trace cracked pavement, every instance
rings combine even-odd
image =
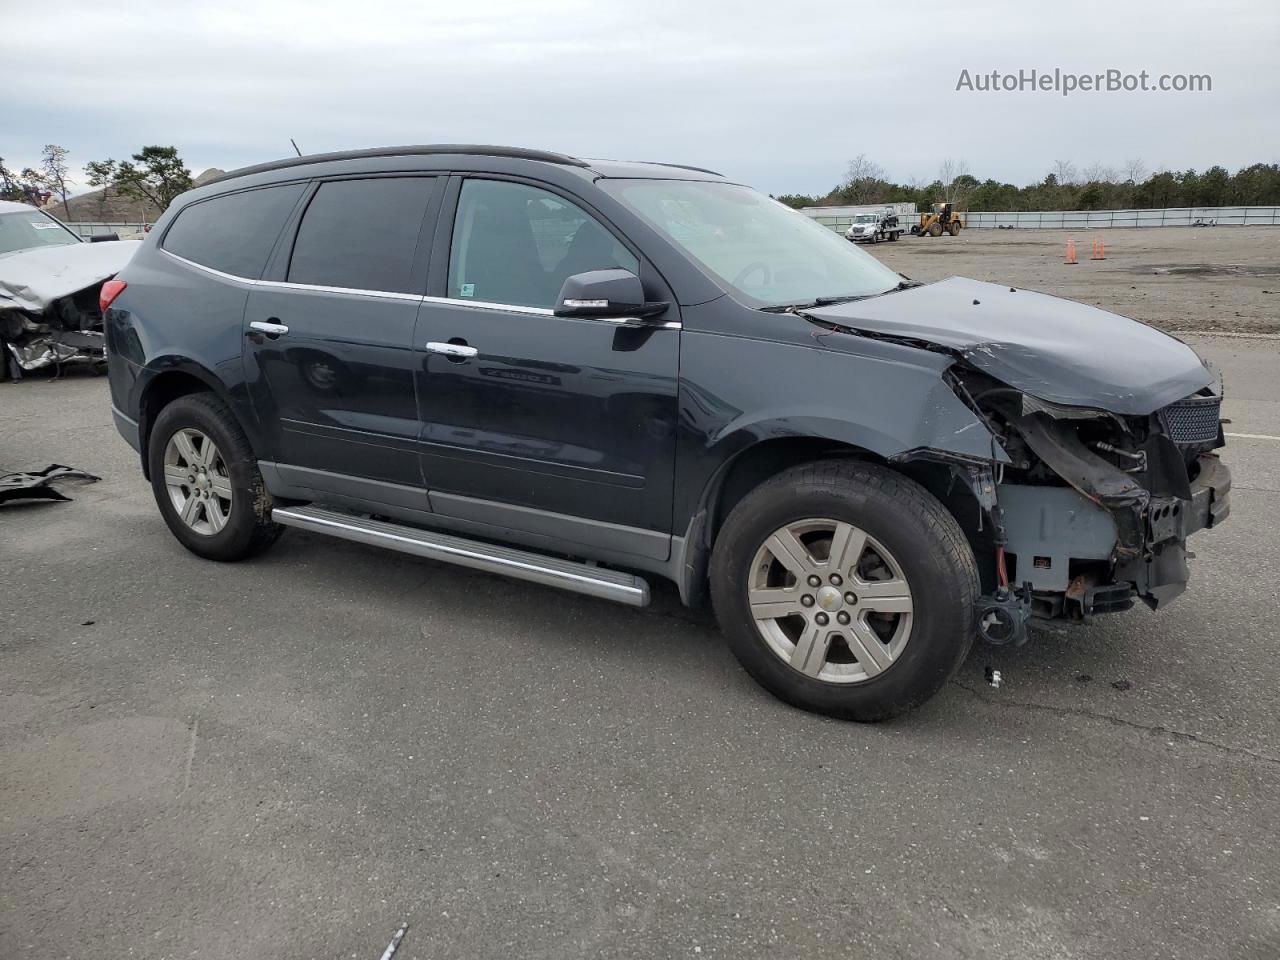
[[[378,957],[403,921],[410,924],[396,958],[634,957],[1125,958],[1265,958],[1280,955],[1280,657],[1279,441],[1236,438],[1225,453],[1235,478],[1231,521],[1196,538],[1190,592],[1158,614],[1142,608],[1008,650],[977,647],[953,683],[919,712],[885,726],[857,726],[803,714],[772,700],[736,666],[705,612],[682,610],[669,586],[656,584],[654,607],[640,611],[293,531],[258,561],[210,565],[184,552],[161,523],[134,456],[111,427],[105,379],[0,383],[0,471],[64,462],[103,476],[101,484],[63,487],[74,503],[0,508],[0,957]],[[1225,371],[1231,432],[1280,436],[1280,340],[1187,337]]]

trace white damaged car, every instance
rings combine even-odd
[[[65,225],[43,211],[21,203],[0,201],[0,351],[3,355],[0,375],[16,379],[44,367],[81,363],[98,364],[104,362],[102,320],[98,299],[101,286],[127,264],[141,241],[120,241],[111,236],[86,242]]]

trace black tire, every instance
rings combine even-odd
[[[826,460],[793,467],[761,484],[733,508],[714,545],[710,569],[710,586],[717,619],[734,655],[753,678],[778,698],[803,710],[866,723],[883,720],[913,709],[936,693],[965,660],[975,636],[975,604],[980,588],[975,556],[956,520],[932,494],[913,481],[884,467],[852,460]],[[748,574],[758,549],[775,531],[788,524],[810,517],[829,518],[858,526],[892,552],[911,589],[913,608],[909,639],[895,662],[880,674],[856,683],[834,683],[801,674],[771,649],[757,629],[747,601]]]
[[[897,241],[899,237],[899,232],[891,232],[889,235],[889,240],[892,242]]]
[[[952,237],[957,236],[960,232],[962,226],[960,222],[954,220],[949,226],[949,232]]]
[[[272,498],[265,486],[246,436],[228,405],[213,393],[196,393],[179,397],[161,410],[150,433],[148,448],[148,465],[154,495],[163,518],[176,539],[192,552],[204,558],[219,561],[241,560],[262,551],[278,538],[284,527],[271,522]],[[226,465],[232,488],[231,508],[225,526],[214,534],[197,533],[183,522],[169,494],[165,480],[164,461],[166,446],[175,433],[184,428],[195,428],[214,441]]]
[[[927,232],[930,237],[936,238],[941,236],[943,232],[943,228],[940,222],[936,221],[930,225]]]

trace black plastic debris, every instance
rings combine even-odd
[[[16,472],[0,476],[0,504],[18,500],[36,499],[58,501],[71,501],[70,497],[66,496],[56,489],[51,484],[69,481],[89,483],[102,479],[85,471],[57,464],[53,464],[41,470],[29,472]]]

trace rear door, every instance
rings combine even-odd
[[[271,436],[282,480],[293,487],[426,507],[416,443],[418,424],[414,378],[413,329],[426,281],[429,242],[440,181],[437,177],[396,175],[323,180],[314,185],[297,219],[296,233],[276,252],[266,278],[252,289],[246,309],[245,367],[257,413]]]
[[[662,279],[620,235],[582,202],[543,184],[472,175],[452,182],[437,235],[430,293],[422,306],[415,338],[423,468],[435,513],[619,552],[664,559],[669,551],[674,461],[680,318],[674,305],[660,325],[632,330],[605,321],[556,317],[551,310],[565,276],[618,266],[640,273],[650,299],[674,300]]]

